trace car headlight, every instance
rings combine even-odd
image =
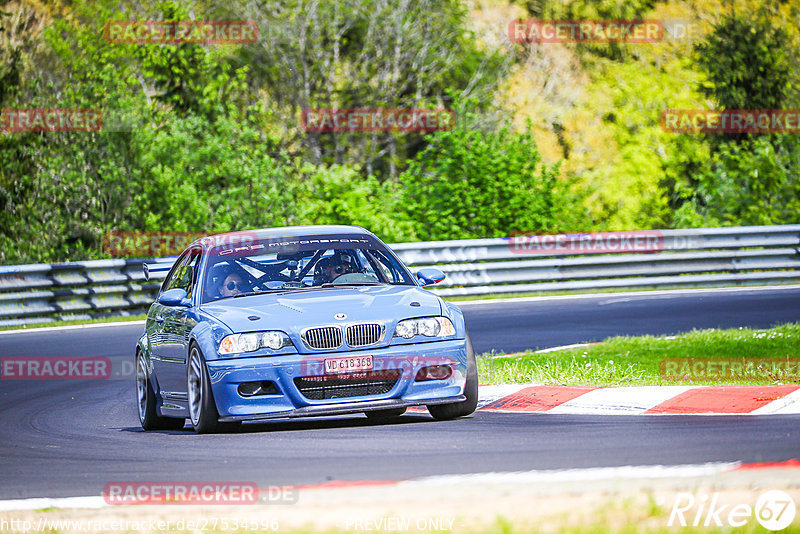
[[[252,352],[261,348],[268,348],[274,350],[278,350],[292,344],[289,338],[284,332],[278,331],[267,331],[263,332],[257,332],[227,335],[221,342],[219,349],[219,354],[228,354],[248,352]]]
[[[399,322],[396,327],[394,336],[409,339],[417,335],[421,335],[427,337],[442,337],[456,334],[453,324],[447,317],[439,317],[430,317],[404,320]]]

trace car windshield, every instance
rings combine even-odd
[[[383,243],[371,236],[358,234],[348,235],[330,235],[275,238],[238,243],[234,246],[222,245],[210,250],[204,286],[203,302],[267,292],[285,292],[303,290],[313,290],[341,286],[384,285],[414,285],[408,272]]]

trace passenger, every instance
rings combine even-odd
[[[245,291],[242,279],[240,275],[234,272],[235,273],[230,273],[225,276],[220,286],[219,293],[221,297],[232,297],[245,292]]]

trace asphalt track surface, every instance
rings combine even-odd
[[[145,433],[138,426],[133,381],[1,381],[0,391],[0,499],[99,495],[104,485],[113,481],[247,481],[263,487],[275,484],[313,484],[336,480],[396,480],[434,475],[632,465],[671,465],[720,461],[769,462],[800,458],[800,416],[590,416],[478,412],[462,420],[438,422],[425,415],[407,415],[390,424],[375,424],[360,415],[246,425],[240,433],[200,436],[189,430]],[[602,339],[610,335],[671,334],[707,327],[764,327],[800,319],[800,288],[759,291],[719,291],[695,293],[604,295],[562,299],[506,301],[463,305],[476,351],[501,350],[507,352]],[[0,356],[106,356],[115,361],[129,360],[141,326],[106,327],[0,335]]]

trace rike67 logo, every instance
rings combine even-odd
[[[677,494],[668,521],[667,525],[685,527],[690,525],[696,527],[722,526],[741,527],[748,523],[754,516],[758,523],[767,530],[776,531],[782,530],[788,527],[794,519],[796,514],[796,506],[792,497],[782,490],[771,490],[763,493],[758,497],[754,507],[749,504],[741,503],[733,505],[719,503],[719,493],[695,495],[683,492]]]

